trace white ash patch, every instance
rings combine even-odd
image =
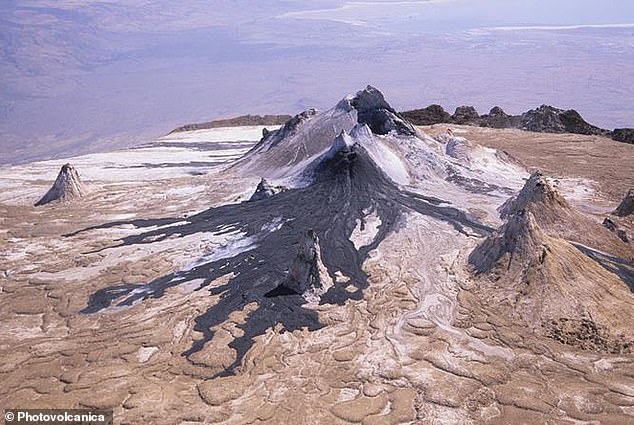
[[[354,245],[356,249],[360,249],[362,247],[370,245],[373,241],[378,233],[379,228],[382,223],[380,218],[374,211],[364,217],[363,221],[357,219],[357,224],[350,237],[350,240]]]
[[[151,347],[140,347],[137,353],[137,358],[140,363],[144,363],[148,361],[153,355],[159,351],[158,347],[153,346]]]

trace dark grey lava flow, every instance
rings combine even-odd
[[[219,206],[187,218],[188,223],[149,231],[124,238],[119,246],[150,243],[177,235],[181,237],[199,232],[243,232],[256,240],[255,247],[231,257],[205,263],[184,271],[177,271],[145,284],[112,286],[95,292],[82,312],[90,315],[112,306],[129,306],[136,301],[161,297],[166,289],[196,279],[205,279],[199,291],[205,289],[220,296],[220,300],[196,319],[195,329],[204,335],[183,355],[188,356],[200,350],[214,335],[213,327],[224,322],[232,312],[241,310],[254,301],[258,306],[240,327],[245,333],[229,345],[237,351],[237,360],[222,374],[233,374],[253,342],[253,338],[280,323],[289,331],[304,328],[315,330],[322,326],[315,311],[301,306],[307,302],[299,294],[277,290],[297,252],[296,245],[307,230],[314,230],[320,240],[322,259],[331,277],[338,271],[350,277],[356,291],[350,292],[337,283],[321,297],[321,303],[342,304],[351,299],[361,299],[369,283],[362,266],[370,251],[376,248],[388,234],[404,223],[403,213],[415,212],[449,223],[459,232],[486,235],[492,230],[455,208],[441,205],[444,201],[402,190],[377,166],[362,146],[356,144],[342,150],[316,167],[312,184],[305,188],[289,190],[262,200]],[[382,221],[371,245],[357,249],[349,239],[359,220],[364,223],[365,212],[373,211]],[[183,221],[182,217],[113,222],[82,230],[68,236],[97,228],[108,228],[129,224],[139,227],[163,226]],[[234,274],[227,284],[215,287],[213,282],[221,276]],[[271,222],[281,223],[271,229]]]

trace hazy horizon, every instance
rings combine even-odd
[[[245,114],[296,113],[311,106],[326,110],[344,96],[371,84],[381,89],[395,108],[402,110],[438,103],[450,111],[461,104],[474,105],[482,114],[497,104],[513,114],[545,104],[578,110],[590,123],[609,128],[634,126],[634,4],[625,0],[599,1],[492,0],[362,1],[327,0],[310,2],[264,0],[260,2],[186,0],[179,2],[132,0],[9,0],[0,4],[1,71],[4,77],[0,85],[0,163],[20,162],[128,146],[156,137],[182,124]]]

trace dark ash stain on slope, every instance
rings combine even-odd
[[[230,313],[242,309],[252,301],[259,305],[239,327],[245,333],[229,345],[237,351],[237,360],[222,374],[233,374],[253,342],[253,338],[279,323],[289,332],[304,327],[314,331],[322,326],[315,311],[302,307],[305,302],[300,295],[264,296],[279,285],[296,254],[296,244],[307,229],[314,229],[321,242],[322,259],[332,278],[338,269],[350,278],[357,291],[350,293],[336,283],[322,298],[322,303],[344,304],[349,299],[361,299],[369,279],[362,266],[370,251],[378,246],[390,232],[395,231],[404,212],[413,211],[450,223],[458,232],[467,233],[467,228],[481,235],[489,233],[491,229],[471,219],[461,210],[440,205],[443,201],[400,190],[374,163],[363,148],[354,146],[317,167],[314,183],[306,188],[283,192],[265,200],[220,206],[188,218],[188,224],[158,229],[124,238],[121,245],[144,244],[176,235],[184,236],[200,232],[244,232],[246,237],[257,238],[256,247],[233,256],[197,266],[187,271],[174,272],[144,285],[120,285],[102,289],[92,294],[83,313],[96,313],[112,305],[126,306],[140,300],[162,297],[166,289],[196,279],[203,279],[205,288],[222,276],[234,274],[226,285],[210,287],[209,292],[220,296],[219,302],[196,319],[195,329],[204,335],[183,355],[188,356],[200,350],[214,335],[212,328],[226,321]],[[357,250],[349,238],[358,221],[364,221],[364,210],[375,212],[382,222],[372,243]],[[132,221],[138,227],[172,224],[184,219],[172,218],[160,220]],[[278,230],[268,231],[264,227],[281,218],[283,224]],[[113,227],[129,223],[120,221],[102,225],[96,228]]]

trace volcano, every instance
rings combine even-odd
[[[631,244],[618,236],[630,218],[610,216],[609,203],[591,183],[559,174],[555,180],[540,172],[529,173],[520,160],[487,145],[491,141],[452,124],[432,137],[397,113],[378,89],[369,86],[340,100],[330,110],[303,110],[278,127],[188,128],[138,148],[72,159],[75,164],[98,178],[88,196],[73,167],[65,166],[46,200],[75,200],[71,217],[66,208],[32,208],[30,197],[38,189],[33,170],[50,172],[48,162],[10,170],[24,177],[24,193],[12,189],[2,194],[3,256],[0,343],[0,401],[5,405],[63,406],[112,409],[121,423],[257,423],[270,424],[531,423],[567,422],[626,423],[631,414],[634,267]],[[492,138],[508,137],[507,144],[522,143],[521,134],[485,129]],[[466,120],[474,111],[460,109]]]

